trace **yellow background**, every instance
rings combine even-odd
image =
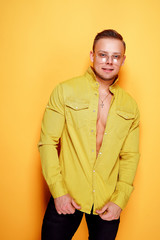
[[[122,34],[127,44],[127,55],[126,62],[120,74],[120,85],[126,89],[138,102],[141,114],[141,141],[140,146],[141,158],[134,184],[135,189],[127,206],[122,214],[117,240],[160,240],[160,226],[159,222],[160,210],[159,204],[160,200],[159,186],[160,180],[160,126],[160,81],[159,77],[160,63],[160,2],[156,0],[136,0],[132,1],[126,0],[116,0],[112,1],[102,0],[78,0],[43,0],[1,0],[0,5],[0,100],[1,107],[0,120],[0,162],[0,190],[0,240],[39,240],[42,220],[49,196],[49,192],[41,172],[40,158],[37,148],[40,132],[40,126],[45,106],[52,90],[56,84],[69,78],[82,74],[90,64],[89,55],[95,35],[104,29],[113,28]],[[87,240],[87,229],[84,219],[73,240]]]

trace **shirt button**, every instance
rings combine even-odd
[[[78,109],[77,105],[76,108],[77,109]]]
[[[92,111],[95,112],[95,110]]]
[[[95,190],[92,191],[95,192]]]
[[[92,152],[94,152],[94,149],[92,149]]]
[[[95,173],[95,170],[92,171]]]
[[[103,154],[101,153],[103,152],[99,152],[99,155]]]
[[[93,130],[92,128],[91,132],[95,131]]]
[[[103,133],[106,135],[107,135],[107,132]]]

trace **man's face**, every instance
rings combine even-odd
[[[100,79],[106,81],[114,80],[115,78],[118,74],[122,65],[123,65],[125,59],[124,52],[124,46],[122,42],[118,39],[110,38],[103,38],[98,40],[95,46],[94,52],[91,51],[90,54],[91,61],[93,62],[93,66],[96,76]]]

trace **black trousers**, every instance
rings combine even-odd
[[[54,204],[54,200],[51,196],[43,221],[42,230],[42,240],[71,240],[78,227],[79,226],[83,216],[83,212],[76,210],[74,214],[59,215],[56,210]],[[89,240],[115,240],[116,235],[118,230],[119,222],[119,218],[118,220],[106,221],[101,219],[98,215],[88,214],[85,213],[85,216],[88,227],[89,235]]]

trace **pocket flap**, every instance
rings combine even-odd
[[[86,109],[89,107],[89,103],[85,101],[79,102],[81,101],[76,101],[72,100],[71,102],[71,100],[67,100],[66,102],[66,106],[73,109],[79,111],[77,110]]]
[[[134,119],[134,114],[132,113],[127,112],[119,110],[117,110],[116,113],[120,116],[125,119]]]

